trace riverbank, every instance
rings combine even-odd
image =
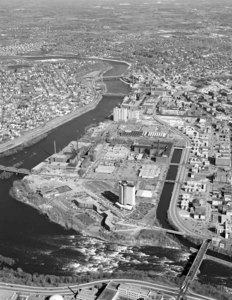
[[[109,64],[109,65],[106,69],[102,71],[98,71],[97,78],[101,78],[101,85],[103,86],[102,93],[98,93],[95,97],[92,102],[87,105],[76,110],[64,116],[55,118],[49,121],[45,124],[41,126],[29,131],[23,135],[13,140],[11,140],[3,144],[0,144],[0,157],[9,156],[18,152],[29,146],[33,145],[43,139],[54,129],[92,110],[96,108],[96,107],[102,99],[104,94],[108,93],[107,86],[104,82],[104,75],[108,72],[113,69],[113,66]],[[132,65],[125,61],[121,61],[113,59],[92,57],[85,59],[96,59],[111,62],[109,61],[116,62],[125,64],[128,66],[127,69]],[[52,58],[56,57],[48,56],[48,57],[40,57],[40,59],[47,59]],[[29,57],[23,57],[29,59],[35,59],[39,57]],[[74,57],[65,56],[70,59],[73,59]],[[87,74],[83,77],[88,77],[89,74]],[[122,75],[126,72],[124,71],[121,75]],[[90,75],[91,78],[91,72]]]
[[[71,265],[71,261],[81,258],[81,254],[70,255],[71,247],[69,236],[75,234],[50,221],[43,215],[28,205],[22,205],[8,194],[13,183],[17,178],[17,174],[2,182],[0,186],[1,197],[0,202],[1,219],[0,234],[0,252],[2,255],[9,256],[17,260],[17,266],[32,274],[33,272],[59,274],[72,274],[71,266],[66,266],[67,260]],[[0,164],[10,166],[20,161],[23,162],[22,167],[26,169],[30,170],[43,161],[54,152],[54,141],[56,141],[57,151],[63,148],[72,141],[79,139],[85,134],[85,128],[91,124],[97,124],[106,120],[106,118],[113,109],[122,102],[122,97],[112,97],[104,96],[96,108],[56,128],[49,133],[48,137],[28,148],[13,155],[6,157],[0,159]],[[130,93],[130,88],[119,80],[111,80],[105,82],[110,93]],[[128,66],[124,64],[111,62],[110,69],[107,74],[114,75],[124,74]],[[45,248],[54,251],[54,245],[51,244],[54,239],[57,250],[55,257],[47,259]],[[64,244],[65,239],[68,245],[65,257],[60,252],[60,246]],[[81,236],[81,241],[77,238],[79,244],[83,240],[91,242],[92,238]],[[34,252],[35,248],[40,260],[34,259]],[[67,267],[64,272],[63,267]]]
[[[9,195],[19,202],[30,206],[35,209],[41,214],[46,216],[49,221],[59,225],[66,230],[72,230],[84,236],[98,238],[102,240],[128,246],[160,246],[180,249],[180,244],[162,232],[142,229],[143,230],[135,230],[135,232],[131,232],[129,230],[119,234],[113,231],[106,230],[102,225],[102,220],[100,217],[99,221],[92,224],[86,223],[84,219],[78,218],[72,208],[70,211],[67,207],[59,205],[58,201],[52,203],[52,208],[47,199],[45,199],[37,193],[33,192],[30,187],[30,175],[19,181],[15,181]]]
[[[12,185],[12,181],[16,179],[15,175],[12,179],[7,180],[2,183],[0,188],[1,194],[0,208],[2,213],[1,217],[0,236],[0,251],[3,255],[13,257],[17,262],[16,268],[20,268],[29,273],[69,275],[76,274],[76,269],[72,267],[83,263],[83,254],[79,253],[78,249],[83,249],[85,254],[90,252],[94,246],[102,253],[106,251],[99,247],[94,240],[89,237],[86,238],[70,231],[63,230],[63,228],[49,221],[49,219],[28,205],[23,205],[9,196],[9,190]],[[80,137],[84,134],[84,130],[89,124],[103,122],[113,108],[121,103],[121,99],[117,97],[104,97],[95,110],[55,129],[49,134],[49,138],[42,141],[37,145],[31,147],[25,151],[21,151],[16,155],[1,160],[1,165],[12,165],[17,161],[23,161],[23,167],[31,169],[42,161],[46,159],[49,153],[53,153],[53,141],[56,140],[57,150],[65,147],[70,141]],[[134,253],[131,254],[132,258],[128,268],[133,269],[134,273],[137,273],[138,268],[149,269],[164,277],[166,276],[166,264],[164,272],[161,272],[162,258],[167,257],[173,261],[171,265],[179,267],[179,255],[186,254],[186,250],[182,251],[157,247],[146,247],[148,263],[142,264],[143,259],[138,258],[139,264],[134,263]],[[127,86],[118,80],[109,84],[106,82],[110,92],[130,90]],[[207,269],[199,275],[203,279],[210,276],[216,270],[207,266]],[[211,277],[212,283],[216,275],[220,276],[220,271],[226,273],[226,267],[217,267],[217,274]],[[114,262],[111,255],[109,259],[111,265]],[[180,272],[173,274],[177,279]],[[184,255],[181,261],[186,261],[186,256]],[[122,267],[126,264],[122,259]],[[108,246],[112,242],[103,244]],[[137,244],[134,251],[138,251]],[[149,242],[149,238],[147,238],[147,245]],[[119,269],[124,274],[124,270]],[[97,255],[93,254],[94,259]],[[85,258],[89,260],[89,256]]]
[[[18,152],[23,150],[24,148],[29,147],[37,143],[45,138],[46,138],[49,133],[49,131],[46,132],[41,132],[41,133],[36,135],[33,137],[29,138],[26,140],[19,143],[16,144],[18,145],[12,144],[7,145],[9,146],[3,149],[7,149],[5,150],[1,150],[1,145],[0,148],[0,158],[3,157],[9,156],[14,154]]]
[[[95,98],[91,103],[67,115],[50,120],[49,122],[45,124],[41,127],[36,128],[32,130],[20,137],[15,139],[14,141],[10,141],[4,144],[0,145],[0,157],[8,156],[22,150],[23,149],[36,143],[46,137],[53,129],[62,125],[76,118],[89,111],[94,109],[102,99],[102,95],[100,94],[95,97]]]
[[[43,139],[54,129],[88,112],[96,107],[102,99],[103,94],[107,93],[107,87],[103,80],[103,75],[114,67],[110,66],[103,71],[97,71],[97,74],[95,74],[95,79],[97,75],[97,77],[102,79],[101,83],[103,88],[101,93],[99,92],[91,102],[85,106],[81,107],[74,111],[66,115],[52,119],[45,124],[41,126],[29,131],[21,136],[15,139],[2,144],[0,144],[0,157],[8,156],[17,153],[25,148],[35,144]],[[86,77],[93,77],[92,73],[84,75]]]

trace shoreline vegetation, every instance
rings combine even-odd
[[[0,145],[0,158],[9,156],[21,151],[25,148],[29,147],[37,143],[47,137],[49,133],[49,131],[47,132],[41,133],[40,135],[38,134],[37,136],[33,137],[32,138],[21,142],[22,143],[17,143],[17,145],[12,145],[14,144],[8,146],[6,150],[1,150],[1,146],[3,145]]]
[[[168,236],[163,232],[147,230],[144,229],[139,231],[136,235],[134,234],[128,235],[128,233],[123,234],[119,234],[105,230],[99,223],[99,230],[97,234],[96,227],[93,232],[86,225],[79,220],[73,216],[73,219],[67,212],[63,211],[58,207],[55,207],[51,210],[46,208],[43,197],[38,194],[33,192],[25,180],[17,180],[19,181],[14,181],[13,186],[10,190],[11,197],[23,204],[28,205],[36,210],[41,214],[46,216],[49,221],[59,225],[66,230],[73,230],[77,233],[80,233],[86,236],[97,238],[99,238],[102,240],[110,242],[117,242],[118,244],[132,246],[138,245],[143,246],[145,245],[156,246],[162,245],[167,247],[180,248],[180,244],[172,238]]]
[[[132,270],[124,271],[118,270],[111,273],[100,270],[97,272],[88,272],[84,275],[78,274],[73,274],[69,276],[63,275],[42,274],[34,273],[32,274],[25,272],[20,268],[12,269],[15,262],[13,259],[0,255],[0,282],[12,284],[23,285],[38,287],[57,287],[66,286],[72,284],[80,284],[102,279],[110,280],[117,279],[134,279],[148,281],[175,287],[180,287],[184,279],[183,275],[175,277],[167,275],[162,277],[152,271],[147,270],[136,270],[136,272]],[[219,286],[214,286],[201,283],[195,280],[191,284],[190,289],[198,294],[210,297],[219,300],[231,300],[232,296],[228,294],[226,288]]]

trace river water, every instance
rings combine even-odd
[[[59,226],[50,222],[46,217],[39,214],[36,210],[16,201],[9,196],[9,190],[14,180],[19,179],[19,176],[14,176],[7,180],[1,181],[0,188],[0,254],[16,259],[16,267],[21,267],[25,272],[64,275],[88,271],[95,271],[101,269],[111,271],[116,269],[125,270],[148,270],[156,274],[174,276],[180,275],[185,267],[189,252],[186,248],[178,249],[155,247],[127,247],[109,244],[92,238],[87,238],[73,232],[65,230]],[[56,141],[57,149],[61,149],[71,141],[83,135],[86,127],[91,124],[101,122],[110,114],[114,107],[121,102],[121,97],[104,97],[95,109],[53,130],[45,139],[30,147],[14,155],[0,159],[0,164],[11,165],[20,161],[24,161],[21,167],[30,169],[42,161],[52,153],[54,140]],[[202,266],[199,278],[204,282],[225,284],[231,287],[230,277],[231,269],[219,265],[215,268],[216,264],[205,261]],[[166,220],[166,214],[174,183],[168,183],[169,187],[162,195],[157,213],[158,219]],[[119,80],[106,81],[109,92],[114,92],[128,93],[130,88]],[[127,64],[111,62],[113,69],[107,72],[106,75],[119,75],[126,70]]]

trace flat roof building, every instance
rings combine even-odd
[[[133,184],[129,183],[126,181],[120,181],[119,184],[119,190],[120,188],[119,197],[119,203],[126,206],[126,205],[135,206],[135,186]]]

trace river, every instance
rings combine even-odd
[[[0,189],[0,210],[1,214],[0,223],[0,254],[16,259],[16,267],[21,267],[25,272],[64,275],[69,275],[78,272],[93,271],[99,268],[106,270],[145,269],[162,275],[169,274],[176,276],[182,272],[189,254],[188,250],[156,247],[119,247],[115,245],[112,250],[111,244],[101,242],[93,238],[86,238],[73,232],[65,230],[59,226],[50,222],[46,218],[30,207],[16,201],[9,196],[9,190],[14,180],[19,179],[19,176],[14,176],[9,179],[1,182]],[[17,162],[24,161],[21,167],[30,169],[53,153],[54,139],[56,142],[57,150],[61,149],[71,141],[83,135],[86,127],[91,124],[104,121],[116,105],[122,101],[121,97],[105,96],[95,109],[53,130],[45,139],[30,147],[14,155],[0,159],[0,164],[11,165]],[[229,284],[229,276],[231,269],[220,265],[215,269],[215,264],[207,264],[204,261],[199,278],[204,282]],[[169,183],[170,186],[166,193],[162,194],[157,217],[166,221],[166,214],[173,183]],[[129,93],[129,87],[119,80],[105,81],[109,92]],[[126,70],[127,64],[111,62],[113,69],[108,71],[105,76],[119,75]]]

